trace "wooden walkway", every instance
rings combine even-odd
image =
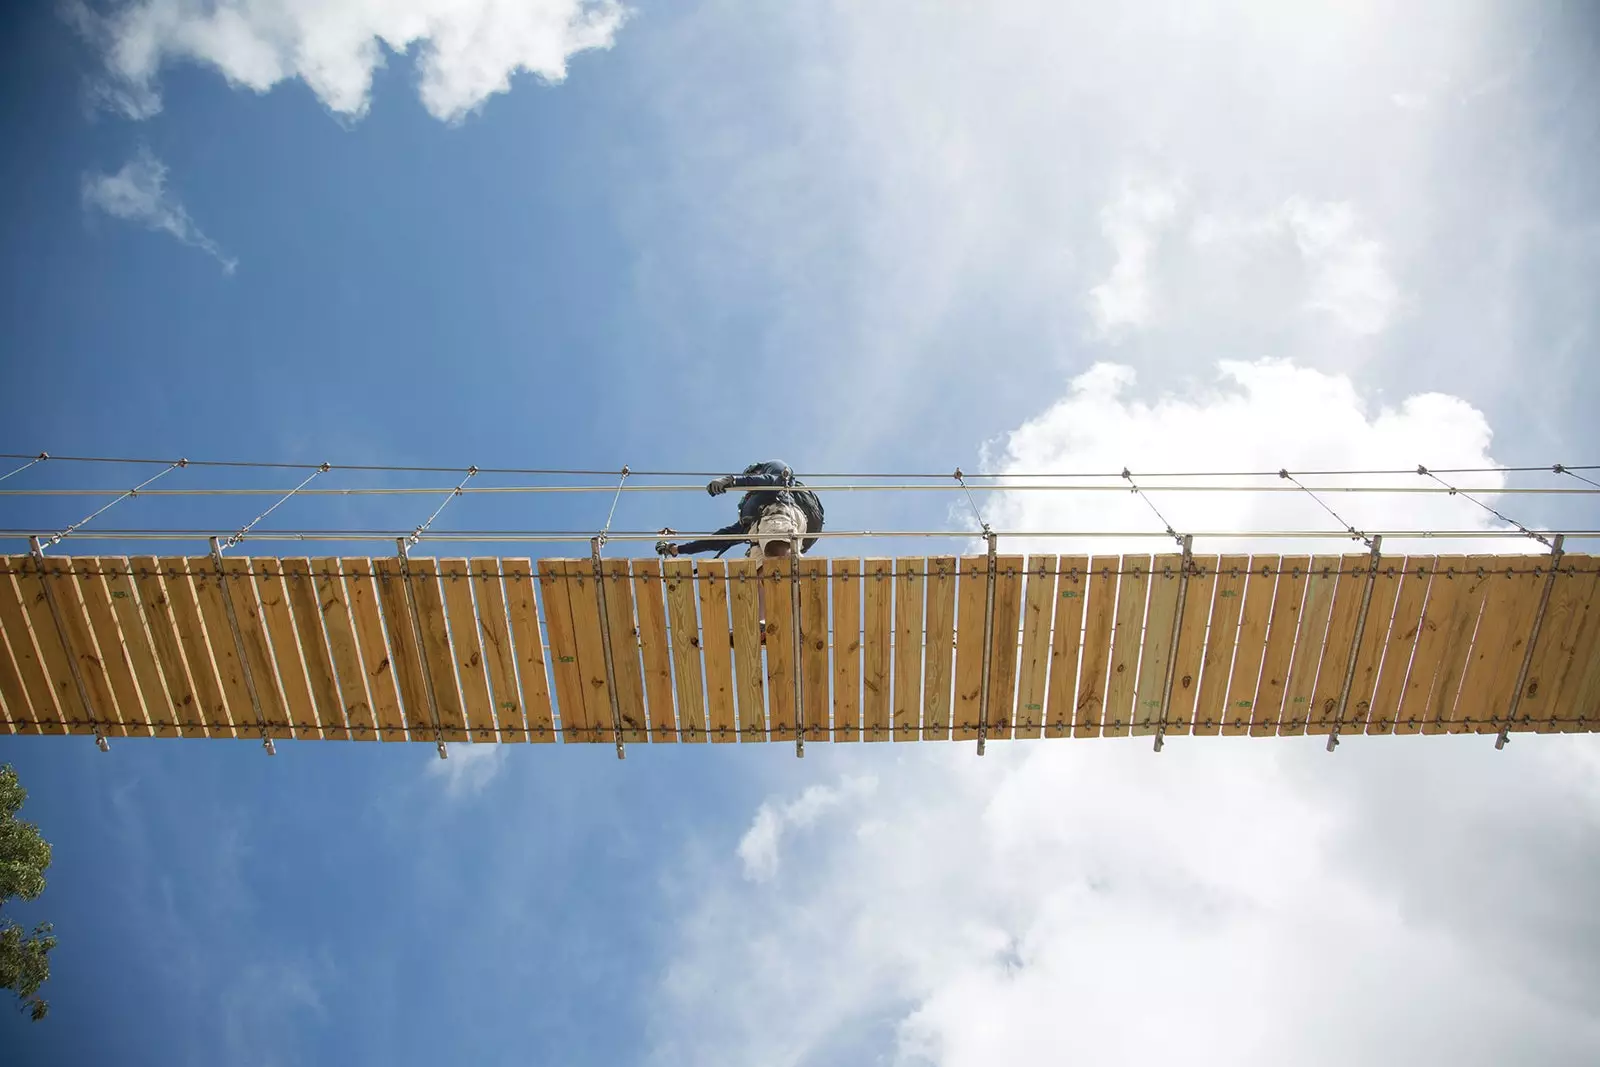
[[[409,741],[591,742],[622,743],[794,741],[798,721],[807,741],[936,741],[985,737],[991,740],[1139,735],[1270,735],[1500,732],[1526,664],[1512,730],[1593,732],[1600,724],[1600,571],[1593,556],[1566,555],[1552,578],[1547,556],[1420,556],[1385,558],[1371,575],[1369,556],[1195,556],[1187,579],[1176,556],[997,556],[991,581],[988,556],[802,560],[757,570],[754,562],[624,559],[570,559],[228,558],[0,557],[0,700],[8,733]],[[764,642],[757,594],[767,605]]]

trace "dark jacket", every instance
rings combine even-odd
[[[807,532],[812,534],[822,531],[824,518],[823,508],[816,494],[803,488],[804,483],[794,478],[792,470],[782,462],[768,461],[751,465],[734,478],[734,487],[748,490],[740,500],[738,521],[715,532],[723,535],[748,533],[755,525],[764,507],[775,504],[793,504],[805,515]],[[702,539],[679,544],[677,552],[681,555],[712,551],[719,557],[740,541]],[[802,551],[809,551],[816,542],[816,536],[802,540]]]

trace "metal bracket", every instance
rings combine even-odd
[[[1177,600],[1168,653],[1169,658],[1160,708],[1160,718],[1156,728],[1153,750],[1158,753],[1163,750],[1165,728],[1177,661],[1177,650],[1182,619],[1185,611],[1187,592],[1187,584],[1192,568],[1192,535],[1184,535],[1181,541],[1182,553]]]
[[[247,656],[230,588],[225,577],[219,539],[214,536],[210,538],[211,555],[216,569],[217,581],[244,681],[260,731],[263,746],[268,755],[275,755],[275,748],[268,733],[256,683]]]
[[[793,643],[794,711],[796,758],[804,758],[804,723],[802,655],[803,649],[800,585],[798,566],[801,550],[801,539],[797,538],[791,542],[790,563]]]
[[[1550,569],[1533,622],[1504,723],[1497,737],[1495,748],[1500,751],[1509,741],[1508,735],[1520,704],[1532,660],[1564,552],[1564,535],[1558,533],[1553,540],[1550,556]]]
[[[993,650],[993,636],[997,571],[997,534],[986,530],[985,537],[987,541],[987,575],[982,667],[982,679],[980,693],[980,710],[976,753],[980,756],[985,754],[987,734],[987,719]]]
[[[1339,733],[1353,681],[1378,570],[1381,555],[1382,535],[1372,535],[1368,572],[1351,647],[1334,719],[1331,725],[1326,751],[1333,753],[1339,742]]]
[[[68,660],[69,669],[81,702],[93,728],[97,747],[103,752],[109,752],[109,744],[102,725],[96,715],[83,680],[76,653],[69,642],[62,614],[55,598],[53,586],[45,570],[43,549],[39,536],[29,536],[30,548],[49,610],[60,642]]]
[[[591,538],[591,549],[595,587],[603,650],[603,658],[613,725],[617,759],[625,759],[624,742],[619,700],[617,691],[608,607],[604,591],[601,552],[604,534]]]
[[[424,644],[422,627],[412,584],[412,576],[409,567],[407,538],[397,538],[397,552],[401,570],[403,588],[427,695],[430,714],[436,737],[436,749],[440,759],[448,759],[447,747],[443,738],[434,680]]]

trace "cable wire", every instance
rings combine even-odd
[[[186,466],[186,460],[180,459],[138,485],[126,491],[79,521],[50,536],[49,541],[52,546],[58,544],[65,538],[72,535],[80,528],[123,500],[136,496],[145,487],[173,470]]]
[[[1575,469],[1561,464],[1554,464],[1551,469],[1555,473],[1562,474],[1566,474],[1578,480],[1600,489],[1600,482],[1575,473]],[[1587,468],[1576,468],[1579,469],[1589,469]]]
[[[461,495],[466,482],[479,473],[479,469],[474,466],[468,468],[466,475],[450,494],[446,497],[426,520],[412,531],[404,540],[407,545],[415,545],[438,517],[450,501]]]
[[[1292,482],[1297,487],[1302,490],[1339,523],[1345,527],[1353,539],[1360,541],[1370,549],[1374,544],[1373,539],[1355,528],[1336,512],[1310,489],[1305,486],[1285,469],[1279,471],[1279,476]]]
[[[41,452],[23,465],[15,469],[0,477],[0,483],[15,475],[20,473],[30,468],[38,463],[49,459],[48,453]],[[8,457],[11,458],[20,458],[18,457]]]
[[[1504,522],[1517,527],[1522,533],[1548,547],[1551,543],[1548,537],[1531,530],[1468,493],[1459,491],[1420,463],[1416,469],[1417,474],[1430,477],[1450,490],[1450,495],[1459,495],[1492,514]]]
[[[1120,476],[1127,481],[1132,493],[1140,497],[1155,515],[1164,527],[1167,535],[1172,537],[1181,546],[1183,542],[1183,537],[1175,532],[1171,524],[1149,498],[1138,486],[1133,480],[1133,476],[1128,468],[1124,467]]]

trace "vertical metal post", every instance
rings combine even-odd
[[[795,538],[791,543],[790,559],[791,567],[791,594],[793,642],[794,714],[797,758],[804,758],[804,723],[802,655],[803,643],[801,612],[800,580],[798,566],[801,550],[801,538]]]
[[[1500,751],[1508,742],[1508,735],[1519,707],[1528,673],[1564,552],[1564,535],[1558,533],[1553,540],[1550,556],[1550,569],[1532,625],[1504,723],[1497,737],[1495,748]]]
[[[263,746],[268,755],[275,755],[275,748],[268,734],[257,687],[248,659],[230,589],[225,577],[219,539],[213,536],[210,540],[211,553],[216,572],[217,581],[244,681],[260,731]]]
[[[987,545],[987,572],[983,656],[982,661],[982,679],[980,693],[980,711],[976,752],[980,756],[985,755],[990,682],[992,666],[997,560],[997,535],[990,531],[985,534]]]
[[[1381,555],[1382,535],[1373,535],[1371,543],[1368,572],[1346,669],[1334,718],[1331,724],[1326,750],[1330,753],[1334,752],[1339,742],[1339,731],[1347,705],[1370,607],[1370,603],[1376,580]]]
[[[617,691],[608,607],[604,592],[601,553],[601,548],[604,538],[603,534],[590,539],[594,580],[603,647],[603,658],[613,724],[617,758],[625,759],[624,742],[619,700]]]
[[[1157,725],[1154,740],[1154,752],[1163,751],[1165,727],[1177,660],[1177,649],[1187,596],[1187,585],[1192,567],[1192,535],[1183,535],[1182,540],[1182,553],[1176,609],[1172,626],[1168,654],[1169,658],[1160,708],[1160,719]]]
[[[442,736],[442,730],[433,676],[424,644],[423,632],[412,584],[412,577],[409,567],[407,538],[397,538],[397,552],[402,574],[402,584],[409,614],[429,705],[430,716],[436,736],[436,748],[439,758],[448,759],[447,747]]]
[[[97,747],[103,752],[109,752],[109,743],[91,702],[81,672],[76,653],[69,642],[63,618],[54,594],[53,586],[45,570],[43,550],[40,537],[30,536],[29,541],[32,554],[44,594],[59,640],[68,661],[69,670],[81,702],[93,728]]]

